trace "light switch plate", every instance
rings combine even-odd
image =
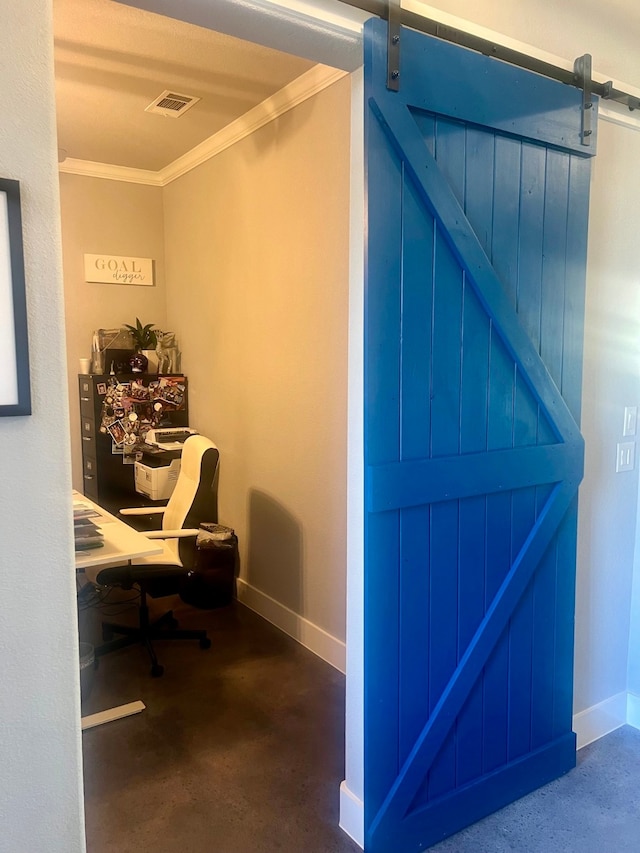
[[[632,436],[636,435],[637,423],[637,406],[626,406],[624,412],[623,436]]]
[[[635,466],[635,442],[625,442],[617,444],[616,472],[620,472],[633,470]]]

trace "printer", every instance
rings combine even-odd
[[[198,433],[189,427],[171,427],[149,430],[146,435],[144,444],[140,446],[141,458],[135,462],[135,488],[137,492],[154,501],[169,499],[175,487],[180,472],[182,448],[187,438]]]

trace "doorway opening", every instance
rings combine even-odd
[[[344,73],[249,44],[233,78],[223,60],[239,47],[228,37],[112,3],[54,2],[58,96],[61,210],[72,440],[76,489],[82,486],[77,385],[78,359],[88,356],[93,330],[142,321],[176,333],[190,390],[190,425],[216,442],[221,452],[219,518],[239,533],[241,558],[238,598],[343,672],[345,652],[347,381],[349,273],[349,174],[350,80]],[[85,282],[83,255],[101,253],[154,259],[156,280],[151,288]],[[203,98],[185,115],[175,120],[143,112],[145,107],[164,89]],[[179,148],[177,128],[199,122],[216,96],[226,123],[199,139],[196,132],[184,150]],[[133,102],[153,136],[152,142],[127,119]],[[151,685],[154,696],[171,689],[169,666],[163,679]],[[214,69],[204,58],[214,54],[212,39],[222,54],[222,68]],[[183,648],[163,655],[200,656],[198,649]],[[230,626],[256,625],[253,615],[245,614]],[[188,698],[197,703],[200,689],[195,677]],[[115,659],[108,664],[115,680],[123,684]],[[198,760],[197,751],[180,751],[188,762]],[[275,682],[262,685],[264,694],[280,689]],[[140,678],[147,678],[146,662],[140,661]],[[135,33],[129,46],[122,33]],[[330,794],[337,804],[337,781]],[[211,674],[223,689],[220,672]]]

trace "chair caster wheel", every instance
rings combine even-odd
[[[156,664],[151,666],[151,677],[158,678],[162,676],[164,672],[164,668],[161,664]]]
[[[200,639],[199,644],[201,649],[209,649],[211,646],[211,640],[208,638],[204,638]]]

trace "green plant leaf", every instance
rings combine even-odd
[[[139,318],[136,318],[136,325],[124,324],[124,327],[130,331],[135,345],[137,349],[150,349],[157,347],[157,336],[154,324],[150,323],[143,326]]]

